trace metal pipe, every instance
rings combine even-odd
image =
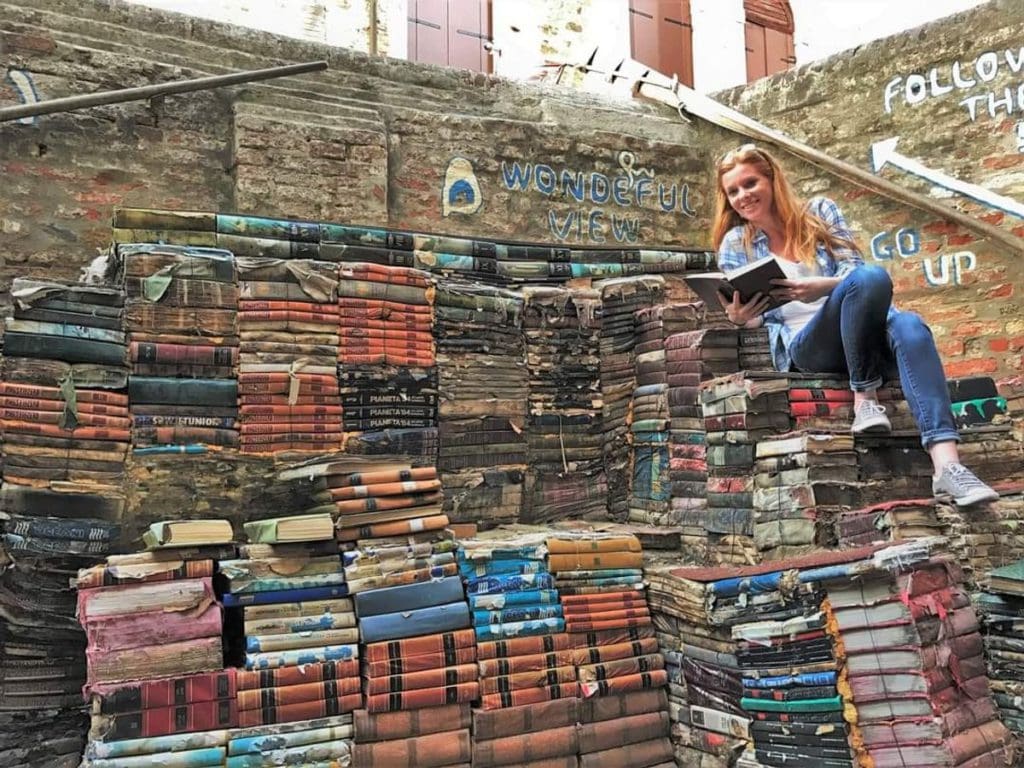
[[[0,107],[0,123],[23,118],[83,109],[98,106],[221,87],[325,70],[328,66],[327,61],[316,61],[205,77],[116,90],[77,95],[28,104]]]

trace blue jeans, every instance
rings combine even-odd
[[[917,314],[897,311],[891,306],[893,287],[888,273],[880,267],[864,265],[851,272],[832,292],[814,317],[792,340],[789,353],[795,367],[804,372],[842,373],[849,376],[851,389],[855,391],[872,391],[880,386],[884,375],[897,371],[906,398],[919,428],[924,448],[942,441],[960,441],[952,414],[946,379],[931,331]]]

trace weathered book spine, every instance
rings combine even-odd
[[[477,659],[476,648],[472,646],[458,648],[451,648],[441,651],[423,654],[403,655],[390,659],[368,662],[364,666],[364,674],[374,677],[384,677],[425,671],[443,667],[451,667],[473,662]]]
[[[470,726],[470,705],[461,703],[420,709],[378,713],[371,713],[364,709],[355,710],[354,715],[355,733],[357,742],[371,742],[422,736],[434,733],[464,729]]]
[[[529,705],[565,698],[577,698],[579,694],[579,685],[575,682],[537,688],[533,688],[482,695],[480,698],[483,708],[488,710]]]
[[[579,746],[576,724],[565,727],[556,727],[533,733],[515,735],[488,740],[475,740],[473,745],[472,764],[481,768],[496,768],[500,766],[520,766],[532,761],[575,754]]]
[[[224,671],[164,679],[143,681],[121,685],[95,685],[91,690],[94,713],[102,714],[124,713],[163,707],[177,707],[198,702],[233,698],[236,693],[235,669],[228,669]]]
[[[569,636],[563,633],[556,634],[478,643],[477,649],[478,656],[481,660],[494,659],[501,659],[519,656],[554,653],[554,652],[572,649],[572,642]]]
[[[116,741],[236,727],[239,723],[235,699],[231,698],[194,703],[177,707],[161,707],[132,712],[93,716],[93,730],[106,741]]]
[[[276,764],[332,767],[351,765],[352,742],[346,738],[331,741],[306,744],[292,747],[278,748],[267,754],[242,754],[228,757],[225,764],[226,768],[263,768],[268,765]]]
[[[324,681],[285,686],[240,690],[237,694],[238,707],[239,711],[268,707],[278,707],[322,700],[329,701],[360,692],[360,679],[356,676]]]
[[[575,725],[579,717],[579,698],[569,697],[526,705],[491,710],[477,709],[473,711],[473,732],[476,740],[488,740]]]
[[[265,688],[295,686],[332,681],[354,676],[358,677],[360,670],[358,659],[342,660],[265,670],[237,670],[236,675],[236,686],[239,691]]]
[[[620,747],[626,744],[660,739],[668,736],[671,724],[668,711],[659,711],[580,725],[579,736],[579,750],[583,753],[599,752]]]
[[[576,680],[576,669],[572,666],[552,668],[540,671],[519,673],[505,676],[482,678],[481,683],[481,691],[484,695],[527,689],[571,683]]]
[[[668,700],[667,691],[663,688],[659,688],[603,697],[592,697],[581,702],[580,721],[584,723],[589,723],[631,716],[644,713],[668,710]]]
[[[470,763],[472,755],[470,733],[468,729],[457,730],[410,738],[354,745],[353,764],[366,768],[436,768]]]
[[[366,709],[372,713],[414,709],[475,701],[480,695],[478,682],[474,681],[448,686],[372,695],[366,696]]]
[[[576,652],[569,650],[548,653],[524,655],[505,658],[483,660],[478,663],[481,677],[486,678],[506,676],[528,673],[574,665],[576,657]]]
[[[362,705],[362,694],[354,693],[327,700],[321,700],[282,705],[267,705],[257,708],[238,712],[238,727],[247,727],[292,722],[330,716],[353,711]]]
[[[419,689],[451,686],[463,683],[476,681],[478,673],[477,666],[471,663],[457,666],[441,668],[401,674],[385,677],[368,677],[365,681],[365,692],[369,695],[397,693]]]

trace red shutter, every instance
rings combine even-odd
[[[748,21],[745,24],[745,43],[747,78],[748,82],[767,76],[766,61],[766,50],[765,27]]]
[[[445,66],[449,64],[448,32],[448,0],[409,0],[409,60]]]
[[[788,0],[744,0],[745,20],[759,24],[764,27],[788,33],[792,35],[794,31],[794,25],[792,12]]]
[[[769,28],[765,28],[765,68],[768,75],[783,71],[795,65],[793,35]]]
[[[692,27],[689,0],[629,0],[632,58],[666,75],[677,75],[681,83],[693,87]]]
[[[489,41],[491,36],[490,5],[489,0],[448,0],[449,4],[448,16],[449,22],[448,28],[449,66],[487,72],[491,72],[491,56],[484,47],[484,43]]]

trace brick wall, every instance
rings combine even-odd
[[[715,97],[748,115],[851,164],[871,171],[871,145],[898,136],[897,152],[927,168],[928,180],[889,163],[879,175],[1024,237],[1024,18],[1019,1],[990,4]],[[834,179],[792,158],[783,161],[794,171],[804,194],[828,194],[836,199],[853,225],[869,262],[884,266],[893,277],[898,305],[919,311],[930,323],[950,376],[985,374],[1000,376],[1021,371],[1024,351],[1024,251],[1012,253],[961,228]],[[1010,199],[1010,211],[947,190],[934,173],[938,172]],[[708,143],[723,150],[739,141],[709,129]]]

